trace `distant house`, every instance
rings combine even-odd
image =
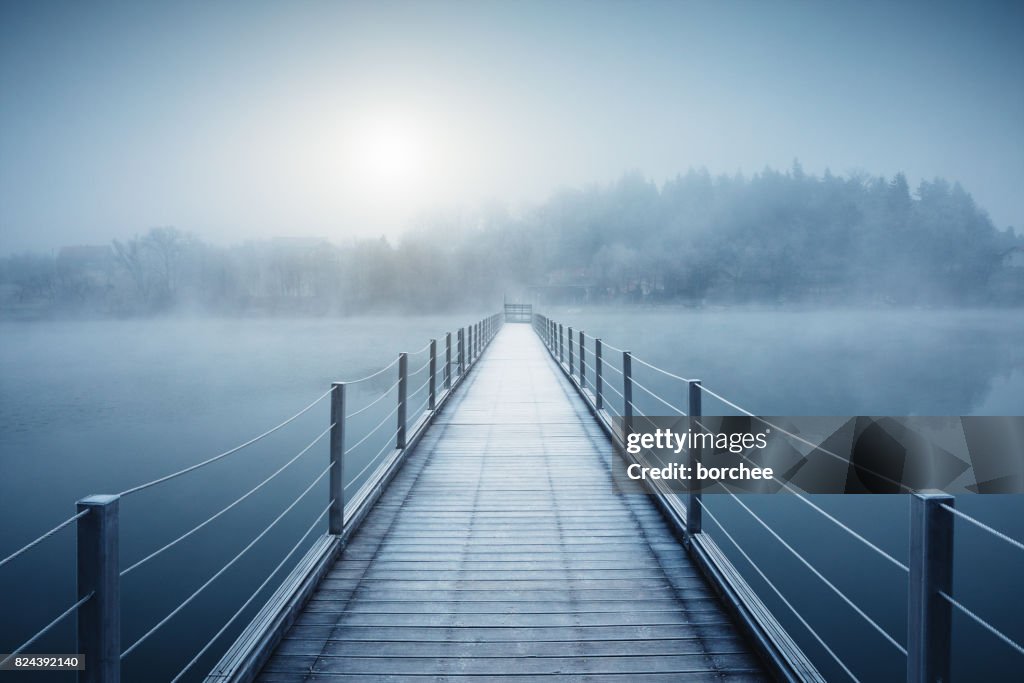
[[[1002,262],[1004,266],[1014,268],[1024,268],[1024,246],[1014,246],[1006,251],[1002,256]]]
[[[1016,305],[1024,305],[1024,246],[1015,246],[1002,253],[1002,268],[998,269],[989,281],[994,301]]]

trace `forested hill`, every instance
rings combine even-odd
[[[963,187],[939,179],[924,182],[912,191],[902,173],[890,179],[858,175],[807,176],[796,163],[787,173],[768,169],[749,178],[692,171],[659,187],[635,172],[608,186],[561,191],[540,205],[514,216],[502,210],[434,216],[399,240],[360,240],[339,244],[320,239],[281,239],[224,247],[208,245],[183,228],[154,228],[132,240],[66,248],[47,256],[23,254],[0,259],[0,306],[9,311],[80,310],[103,314],[133,314],[185,308],[210,312],[255,313],[271,312],[354,313],[379,309],[428,311],[493,302],[507,293],[550,301],[601,302],[762,303],[1012,305],[1024,303],[1024,242],[1009,228],[999,231]]]
[[[495,220],[471,241],[478,254],[511,254],[516,258],[493,266],[512,281],[549,284],[591,284],[601,297],[654,300],[793,301],[824,298],[830,301],[979,303],[1007,297],[1007,266],[1014,264],[1011,248],[1023,242],[1009,229],[999,231],[962,186],[939,179],[922,183],[912,192],[902,173],[891,179],[862,176],[807,176],[796,163],[788,173],[766,170],[746,180],[741,176],[712,178],[706,171],[692,171],[659,187],[637,174],[629,174],[612,186],[560,193],[538,209],[516,220]]]

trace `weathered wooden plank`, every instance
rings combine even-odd
[[[338,630],[331,624],[298,625],[293,627],[288,638],[317,640],[323,644],[333,640],[378,640],[385,636],[388,640],[405,641],[476,642],[530,641],[566,641],[573,642],[595,640],[632,640],[706,638],[737,634],[731,622],[723,622],[688,625],[673,624],[638,626],[545,627],[510,627],[472,628],[421,627],[395,626],[384,630],[376,626],[349,626]]]
[[[610,480],[611,446],[581,400],[570,389],[529,328],[508,326],[502,332],[442,414],[438,415],[399,475],[382,496],[260,674],[264,681],[522,681],[543,676],[545,681],[591,681],[764,680],[764,670],[706,582],[649,499],[624,495]]]
[[[405,674],[396,675],[338,674],[316,673],[269,672],[261,675],[257,680],[263,683],[296,683],[300,682],[347,683],[407,683],[411,680],[420,683],[524,683],[532,679],[519,675],[492,675],[482,676],[455,674],[409,676]],[[665,673],[595,674],[568,674],[547,675],[543,677],[544,683],[680,683],[680,673]],[[718,672],[689,672],[684,679],[689,683],[764,683],[771,680],[762,674],[743,671],[735,672],[722,671]]]
[[[315,596],[309,603],[309,611],[337,611],[344,608],[348,613],[407,614],[432,613],[451,611],[462,613],[506,614],[529,613],[618,613],[628,607],[641,610],[645,613],[684,611],[688,613],[703,611],[718,612],[718,601],[710,596],[701,600],[687,601],[685,607],[680,607],[662,596],[661,599],[588,601],[584,600],[542,600],[464,601],[392,600],[367,600],[363,598],[343,606],[337,603],[350,600],[333,600]]]
[[[681,639],[545,641],[465,642],[427,641],[372,641],[332,640],[324,644],[319,641],[292,639],[284,640],[278,649],[278,654],[295,655],[409,657],[517,657],[586,656],[623,656],[689,654],[745,654],[750,650],[742,639],[734,637],[700,639],[696,638]]]
[[[370,674],[439,675],[456,674],[486,676],[506,674],[515,671],[518,675],[627,674],[673,672],[677,674],[714,673],[723,669],[756,672],[760,670],[757,662],[750,654],[696,655],[652,655],[609,657],[439,657],[405,658],[344,656],[340,657],[309,655],[292,656],[277,654],[267,664],[264,671],[279,671],[310,670],[320,673]]]

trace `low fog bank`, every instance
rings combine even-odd
[[[541,205],[515,216],[502,209],[434,216],[394,243],[383,238],[336,244],[323,239],[277,239],[220,248],[175,227],[155,228],[126,242],[63,248],[51,255],[21,254],[0,259],[0,309],[7,318],[66,314],[128,316],[166,313],[348,315],[376,312],[442,312],[496,304],[503,296],[545,304],[683,304],[687,305],[784,304],[836,306],[1015,306],[1024,303],[1024,240],[1010,228],[999,230],[964,188],[941,179],[923,182],[913,193],[902,173],[889,180],[864,174],[809,176],[796,161],[787,173],[768,169],[748,179],[740,175],[713,178],[705,171],[691,171],[659,187],[635,172],[613,184],[559,192]]]

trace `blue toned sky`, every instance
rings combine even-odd
[[[767,165],[786,168],[798,157],[807,172],[907,173],[912,183],[938,175],[962,182],[998,225],[1024,225],[1024,2],[410,2],[67,2],[8,0],[0,4],[0,253],[120,239],[156,225],[173,225],[219,244],[282,235],[313,235],[338,240],[354,235],[398,234],[412,218],[436,207],[471,207],[494,199],[521,208],[562,187],[609,181],[634,168],[659,181],[702,165],[714,173],[755,172]]]

